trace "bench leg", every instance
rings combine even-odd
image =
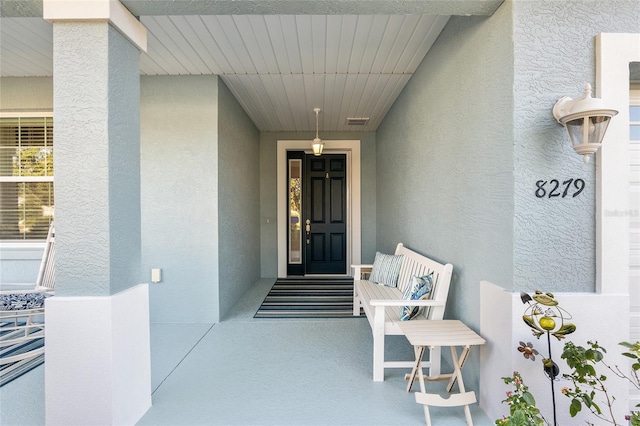
[[[373,381],[384,381],[384,347],[385,343],[384,326],[385,310],[384,306],[376,306],[375,311],[372,330],[373,338]]]
[[[353,316],[360,316],[361,307],[360,300],[358,296],[356,289],[354,285],[353,304]]]

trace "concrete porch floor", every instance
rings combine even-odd
[[[153,405],[137,425],[397,425],[425,424],[423,410],[405,390],[404,370],[387,370],[385,382],[376,383],[371,380],[371,333],[365,318],[306,320],[253,319],[253,315],[271,287],[273,280],[260,280],[220,324],[151,323],[151,354]],[[44,367],[40,367],[0,389],[0,425],[44,425]],[[457,408],[431,408],[433,425],[466,425],[463,409]],[[386,343],[393,356],[412,358],[412,350],[403,336],[393,336]],[[473,423],[479,426],[494,424],[475,403],[472,407]],[[444,388],[443,382],[428,384],[434,392]]]

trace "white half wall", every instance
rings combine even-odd
[[[496,420],[508,414],[509,408],[506,403],[502,403],[511,387],[505,384],[501,378],[510,376],[517,370],[536,399],[537,405],[548,422],[553,423],[553,416],[550,381],[543,372],[542,359],[548,357],[547,337],[536,338],[522,319],[526,306],[522,302],[519,293],[511,293],[496,285],[483,280],[480,284],[481,321],[480,334],[488,341],[481,349],[481,363],[479,403],[490,418]],[[588,341],[595,341],[607,350],[604,360],[611,365],[618,365],[628,372],[629,360],[621,355],[623,348],[617,343],[629,340],[629,296],[624,294],[568,293],[553,293],[561,307],[570,313],[577,330],[561,342],[552,336],[551,344],[552,358],[560,367],[560,376],[555,382],[555,395],[558,425],[583,425],[588,420],[595,425],[601,423],[584,408],[576,418],[570,417],[569,410],[570,399],[561,393],[562,387],[574,387],[570,381],[562,378],[562,374],[568,374],[571,370],[561,358],[564,343],[568,340],[577,345],[586,347]],[[605,369],[598,366],[596,371],[607,376],[606,387],[615,398],[614,408],[618,423],[622,424],[628,411],[628,400],[629,386],[628,382],[617,378]],[[540,352],[533,362],[517,350],[520,341],[529,342]],[[602,410],[607,406],[603,401],[596,400]]]
[[[141,284],[111,296],[101,297],[53,297],[46,300],[45,405],[47,425],[122,425],[135,424],[151,406],[151,389],[148,284]]]

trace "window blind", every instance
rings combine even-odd
[[[24,240],[45,239],[49,226],[54,214],[53,172],[53,119],[49,116],[32,116],[0,117],[0,240]]]

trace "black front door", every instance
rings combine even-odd
[[[346,218],[347,213],[346,178],[346,154],[330,154],[320,156],[306,155],[303,180],[303,225],[305,268],[305,274],[346,274],[347,247]]]

